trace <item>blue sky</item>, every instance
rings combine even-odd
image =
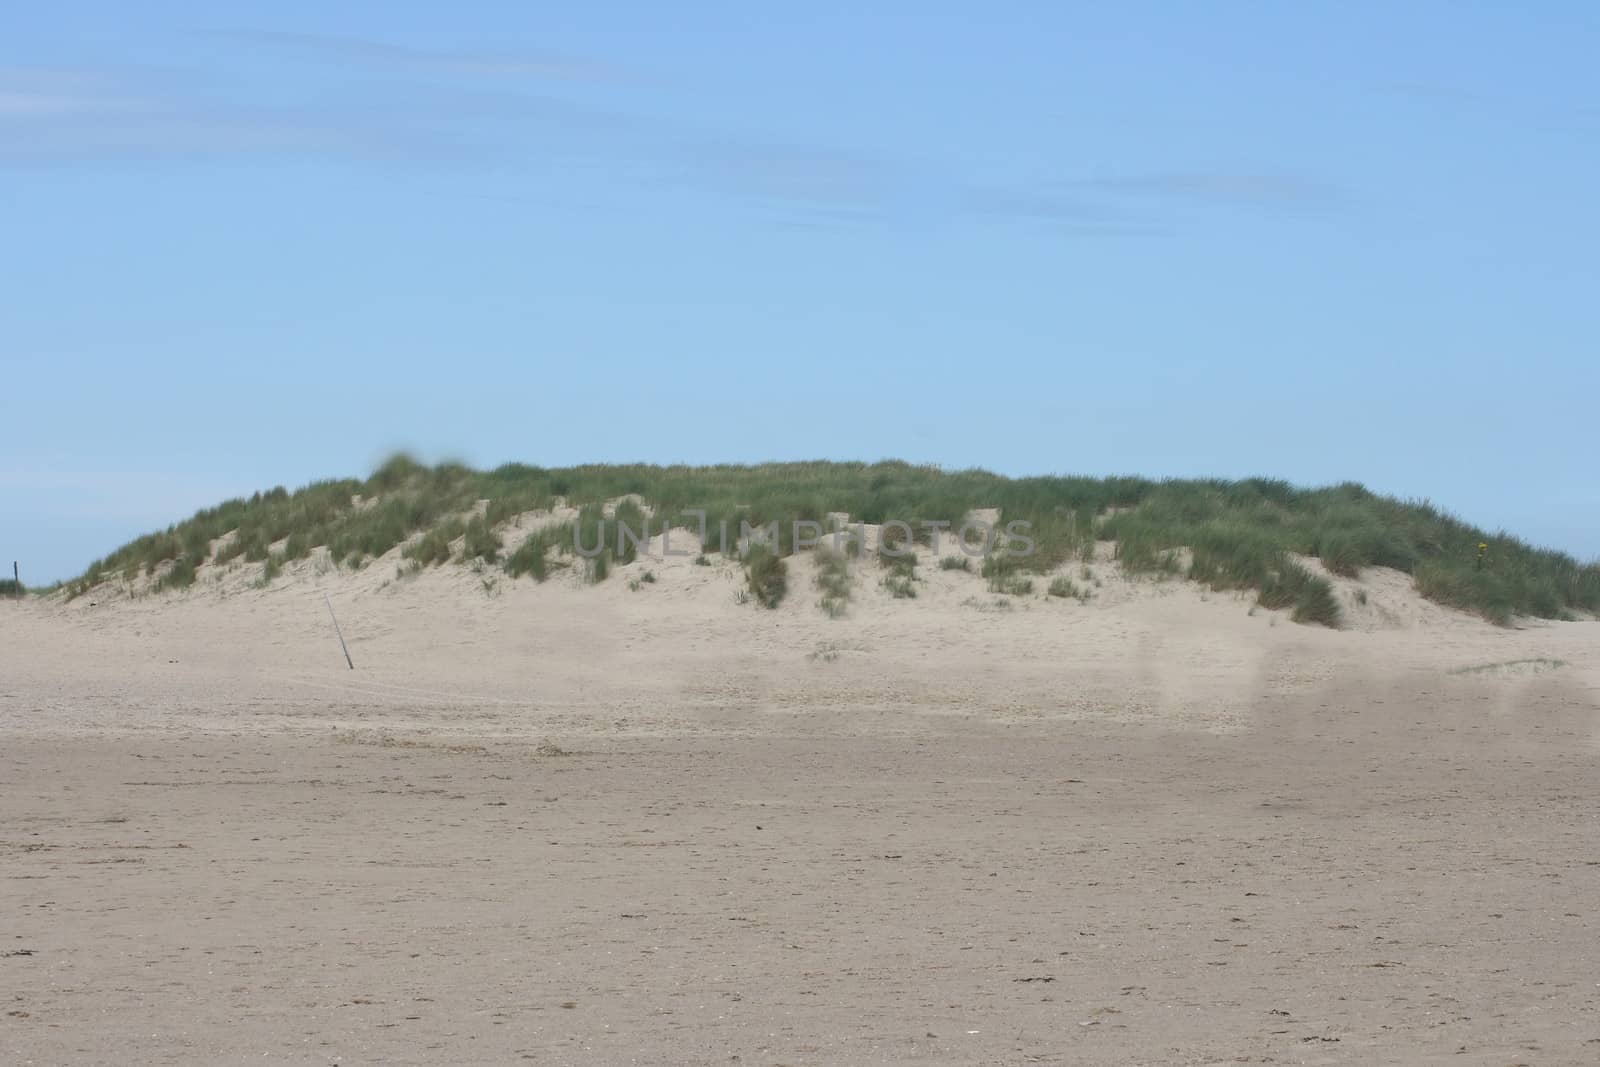
[[[203,5],[150,1],[13,6],[0,36],[0,389],[0,554],[36,582],[67,576],[129,537],[255,488],[362,473],[394,447],[484,464],[894,457],[1019,474],[1272,475],[1311,485],[1352,479],[1587,558],[1600,555],[1600,492],[1592,430],[1599,389],[1600,8],[1586,4],[898,4],[858,5],[428,3]]]

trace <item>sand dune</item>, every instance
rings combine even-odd
[[[1336,583],[1346,628],[1316,628],[1185,582],[1125,578],[1108,558],[1091,564],[1090,600],[996,596],[975,575],[922,566],[916,599],[894,599],[863,563],[842,619],[818,611],[810,556],[798,556],[776,611],[738,602],[744,574],[732,563],[644,557],[595,587],[568,570],[542,584],[451,566],[401,578],[392,559],[350,573],[306,560],[263,590],[244,572],[206,574],[189,592],[128,597],[109,585],[85,597],[0,604],[0,761],[5,817],[4,1056],[9,1062],[448,1061],[568,1063],[1593,1062],[1600,1044],[1595,987],[1597,623],[1530,623],[1503,629],[1420,600],[1404,575],[1375,568]],[[356,668],[346,669],[323,598],[336,608]]]

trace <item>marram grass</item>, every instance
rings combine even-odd
[[[1558,619],[1576,612],[1600,613],[1600,567],[1471,526],[1425,503],[1387,499],[1354,484],[1308,489],[1275,480],[1164,480],[1048,476],[1012,479],[979,470],[951,471],[893,461],[872,464],[824,462],[711,466],[602,465],[555,469],[513,464],[482,472],[457,464],[428,466],[402,454],[384,463],[369,478],[317,482],[292,492],[281,487],[219,504],[167,529],[141,537],[93,564],[68,589],[75,596],[102,580],[155,575],[161,588],[185,587],[202,564],[235,558],[292,563],[325,546],[336,565],[355,566],[402,546],[405,558],[426,566],[464,560],[498,564],[513,576],[545,577],[552,553],[571,555],[574,530],[558,526],[503,545],[500,527],[515,515],[564,503],[580,510],[576,532],[586,546],[597,543],[604,502],[634,494],[652,513],[651,533],[666,524],[698,532],[700,519],[680,514],[689,508],[706,511],[707,553],[737,554],[740,528],[778,522],[778,539],[768,552],[744,560],[754,596],[763,603],[781,600],[782,559],[793,552],[792,522],[799,519],[826,525],[828,513],[847,512],[852,522],[907,521],[921,545],[931,541],[923,522],[949,524],[940,541],[941,568],[951,566],[954,532],[972,509],[998,508],[1003,522],[1028,521],[1035,546],[1032,556],[983,567],[992,584],[1011,590],[1030,588],[1030,574],[1044,574],[1093,555],[1095,543],[1109,541],[1126,571],[1186,577],[1218,589],[1254,590],[1263,604],[1290,609],[1300,621],[1337,625],[1339,611],[1330,585],[1294,558],[1317,557],[1335,574],[1353,576],[1374,565],[1411,573],[1420,592],[1432,600],[1506,624],[1516,614]],[[633,544],[616,545],[615,522],[606,521],[607,560],[587,568],[593,581],[637,555]],[[637,531],[645,513],[630,501],[617,513]]]

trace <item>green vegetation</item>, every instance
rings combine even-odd
[[[22,583],[15,579],[4,579],[0,581],[0,597],[22,597],[26,591],[25,587]]]
[[[414,561],[423,566],[438,565],[449,561],[451,557],[451,543],[465,533],[465,523],[458,518],[452,518],[430,530],[422,538],[402,549],[402,557]],[[288,559],[299,558],[299,554],[286,546],[285,554]],[[290,542],[295,540],[291,534]]]
[[[751,547],[747,552],[744,559],[749,592],[759,604],[769,609],[776,608],[787,592],[787,564],[772,548],[759,544]]]
[[[988,579],[988,589],[996,594],[1023,596],[1033,592],[1033,580],[1021,573],[1028,560],[1003,553],[986,555],[981,570],[982,576]]]
[[[880,556],[880,560],[889,568],[889,572],[882,581],[882,585],[895,599],[911,599],[917,596],[915,568],[919,558],[913,553],[908,553],[897,557]]]
[[[466,524],[463,534],[464,543],[460,558],[462,562],[480,560],[491,564],[497,562],[503,543],[501,537],[491,529],[483,517],[475,517]]]
[[[194,584],[197,577],[197,566],[193,556],[185,554],[179,556],[164,575],[158,580],[155,587],[157,591],[163,591],[186,588]]]
[[[643,536],[645,510],[631,500],[619,503],[615,519],[603,519],[603,503],[633,494],[655,514],[649,533],[660,533],[664,520],[697,534],[699,519],[681,513],[690,507],[706,510],[706,553],[734,554],[742,530],[777,523],[776,540],[758,564],[767,589],[792,548],[795,519],[826,524],[829,512],[846,512],[854,523],[908,522],[918,543],[931,540],[924,522],[947,523],[946,544],[974,508],[999,508],[1003,523],[1026,522],[1037,549],[1025,558],[985,564],[985,577],[998,589],[1017,590],[1075,560],[1089,561],[1097,541],[1116,541],[1115,554],[1128,573],[1191,578],[1218,589],[1254,590],[1264,606],[1287,608],[1300,620],[1335,624],[1339,615],[1329,584],[1297,562],[1297,557],[1318,557],[1333,575],[1355,576],[1369,566],[1389,566],[1411,574],[1424,597],[1504,623],[1517,614],[1559,619],[1575,612],[1600,612],[1600,566],[1477,529],[1428,505],[1380,497],[1355,484],[1305,490],[1267,479],[1160,481],[1131,478],[1045,477],[1010,479],[979,470],[949,471],[903,463],[801,463],[712,467],[596,466],[550,469],[514,464],[483,472],[448,463],[430,467],[398,455],[367,478],[318,482],[292,493],[281,487],[206,509],[182,523],[137,539],[94,564],[68,588],[68,596],[82,594],[104,579],[160,576],[160,588],[182,588],[205,562],[299,560],[324,547],[335,566],[355,566],[404,546],[403,557],[429,566],[447,562],[452,542],[465,537],[479,500],[489,503],[461,552],[467,560],[499,561],[496,529],[516,515],[563,505],[580,509],[579,527],[525,542],[500,563],[510,575],[544,576],[551,547],[569,555],[575,534],[592,547],[603,530],[610,559],[590,567],[591,576],[636,556],[631,538],[618,545],[616,519]],[[962,569],[966,559],[951,554],[939,566]]]
[[[844,614],[851,595],[852,587],[848,558],[824,546],[816,549],[816,558],[818,565],[816,583],[822,594],[818,606],[831,618],[838,618]]]
[[[559,548],[570,552],[573,544],[573,524],[561,523],[544,527],[526,537],[521,544],[505,561],[505,571],[514,578],[527,574],[542,582],[548,577],[548,555],[551,548]]]
[[[1074,598],[1086,603],[1089,598],[1089,590],[1081,589],[1069,578],[1063,575],[1053,579],[1048,586],[1046,591],[1048,596],[1060,598]]]
[[[940,569],[946,571],[958,570],[966,572],[971,571],[970,559],[965,556],[945,556],[940,561]]]

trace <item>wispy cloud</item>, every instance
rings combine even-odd
[[[375,39],[268,30],[213,31],[212,36],[238,43],[408,71],[492,77],[502,76],[591,81],[631,81],[634,73],[601,61],[549,50],[535,49],[448,49],[403,45]]]
[[[1078,180],[1065,183],[1067,188],[1084,193],[1097,193],[1123,198],[1168,198],[1251,207],[1302,210],[1322,210],[1342,206],[1348,202],[1348,194],[1334,186],[1294,175],[1272,174],[1174,171],[1116,176]]]
[[[585,199],[605,202],[609,194],[628,187],[709,198],[711,210],[749,210],[772,223],[839,230],[964,225],[1024,227],[1050,237],[1146,236],[1173,232],[1175,221],[1158,200],[1300,211],[1322,210],[1344,202],[1342,192],[1304,177],[1178,170],[1067,181],[974,181],[956,165],[925,163],[745,131],[719,130],[616,106],[611,92],[604,106],[585,99],[583,86],[520,85],[503,77],[590,79],[619,73],[606,64],[543,52],[489,52],[410,47],[360,39],[269,31],[233,31],[218,38],[244,47],[299,48],[325,68],[284,81],[276,63],[266,85],[259,70],[186,72],[137,67],[63,70],[0,67],[0,166],[73,165],[124,160],[249,159],[275,158],[455,166],[460,177],[493,176],[466,196],[517,198],[535,184],[516,177],[582,172]],[[350,77],[349,62],[401,73],[396,77]],[[548,184],[534,198],[548,200]]]
[[[1015,187],[969,186],[960,192],[959,211],[980,219],[1038,226],[1054,232],[1086,236],[1152,235],[1170,232],[1170,227],[1150,219],[1147,214],[1130,210],[1124,205],[1108,203],[1103,199],[1063,190],[1051,185],[1020,185]]]
[[[23,120],[51,119],[97,113],[128,113],[147,109],[151,104],[145,96],[119,84],[116,79],[103,72],[85,69],[15,66],[0,66],[0,119]]]

